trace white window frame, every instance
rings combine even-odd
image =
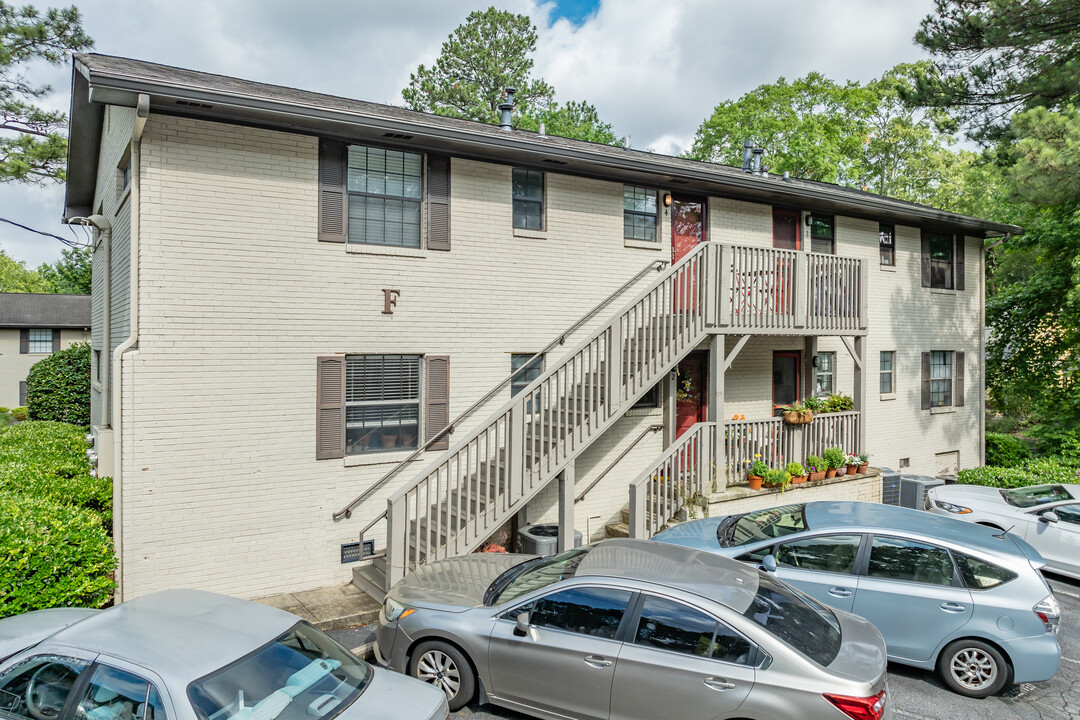
[[[931,409],[941,407],[950,407],[954,405],[955,358],[954,351],[930,351],[930,403]],[[935,393],[945,396],[945,401],[935,402]],[[934,362],[939,359],[945,362]],[[943,368],[936,371],[935,368]],[[946,389],[941,390],[942,386]]]
[[[29,342],[28,349],[28,354],[52,354],[53,350],[53,329],[35,328],[28,329]]]
[[[346,355],[345,402],[345,412],[346,456],[367,456],[378,453],[414,450],[419,446],[423,431],[423,398],[424,364],[422,355],[397,353],[358,353]],[[373,361],[377,358],[392,362],[415,362],[415,396],[408,398],[358,399],[350,400],[350,362]],[[400,418],[396,426],[387,422],[385,417],[367,422],[362,418],[350,420],[350,409],[377,408],[396,408],[415,407],[415,422],[402,423]],[[354,429],[370,429],[350,442],[350,426]],[[414,436],[411,442],[403,442],[406,432],[415,429]],[[387,379],[384,375],[381,379],[384,386]],[[397,381],[400,385],[404,380],[399,377]]]
[[[883,395],[893,395],[896,391],[896,355],[895,351],[881,351],[879,354],[879,392]],[[889,356],[889,370],[884,370],[882,365],[886,355]],[[889,389],[885,390],[882,385],[883,381],[888,376]]]
[[[836,353],[831,351],[826,352],[819,352],[816,354],[817,360],[817,364],[815,368],[815,377],[814,382],[815,394],[830,394],[836,392]],[[822,377],[828,377],[830,386],[827,390],[821,388],[821,381]],[[823,371],[822,366],[824,357],[829,357],[829,367],[827,371]]]

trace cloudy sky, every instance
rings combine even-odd
[[[699,124],[717,103],[784,76],[790,79],[817,70],[836,80],[869,81],[894,65],[926,56],[911,40],[921,18],[931,11],[933,0],[665,0],[497,0],[498,7],[530,15],[540,31],[533,73],[554,85],[558,100],[588,100],[620,135],[630,135],[634,147],[675,154],[688,147]],[[171,0],[78,0],[86,29],[100,52],[384,103],[402,104],[400,92],[419,63],[431,64],[450,32],[484,2],[457,0]],[[65,236],[71,232],[61,224],[63,188],[0,184],[0,216]],[[0,248],[31,267],[57,259],[63,246],[59,242],[0,224]],[[48,103],[67,109],[71,68],[32,67],[32,77],[58,89]]]

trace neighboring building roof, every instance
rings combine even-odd
[[[91,328],[91,295],[75,295],[32,293],[0,293],[0,328],[49,328],[58,329]]]
[[[233,122],[361,141],[391,142],[418,149],[489,161],[534,166],[540,169],[655,186],[776,205],[784,205],[918,226],[939,225],[986,237],[1023,233],[1021,227],[991,222],[827,183],[749,174],[738,168],[517,130],[505,131],[492,125],[412,111],[406,109],[118,57],[95,54],[77,54],[74,63],[65,218],[91,214],[104,104],[136,107],[139,95],[147,95],[149,112],[189,116],[214,121]]]

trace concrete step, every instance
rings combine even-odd
[[[354,568],[352,573],[353,577],[352,581],[355,586],[366,593],[381,604],[386,597],[386,584],[385,561],[380,565],[372,564]]]
[[[615,523],[609,523],[605,525],[605,534],[607,538],[629,538],[630,534],[630,529],[628,523],[624,522],[619,522]]]

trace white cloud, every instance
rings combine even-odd
[[[531,15],[540,32],[534,72],[555,86],[559,100],[591,101],[621,135],[631,135],[633,146],[675,155],[688,147],[698,126],[720,100],[732,99],[781,75],[792,79],[815,69],[837,80],[870,80],[897,63],[924,57],[911,41],[920,19],[932,10],[932,0],[895,3],[866,0],[758,0],[754,3],[708,0],[670,0],[664,4],[639,0],[603,0],[597,13],[579,27],[562,20],[547,28],[551,6],[532,0],[498,0],[496,6]],[[101,52],[379,102],[402,103],[400,93],[417,64],[434,61],[445,38],[472,11],[485,5],[463,0],[376,2],[372,0],[309,0],[301,5],[289,0],[79,0],[85,27]],[[68,233],[57,221],[62,211],[62,190],[29,188],[9,184],[0,186],[0,214],[57,234]],[[59,257],[62,244],[0,225],[0,248],[32,265]],[[35,77],[58,89],[48,104],[66,108],[71,68],[33,68]]]

